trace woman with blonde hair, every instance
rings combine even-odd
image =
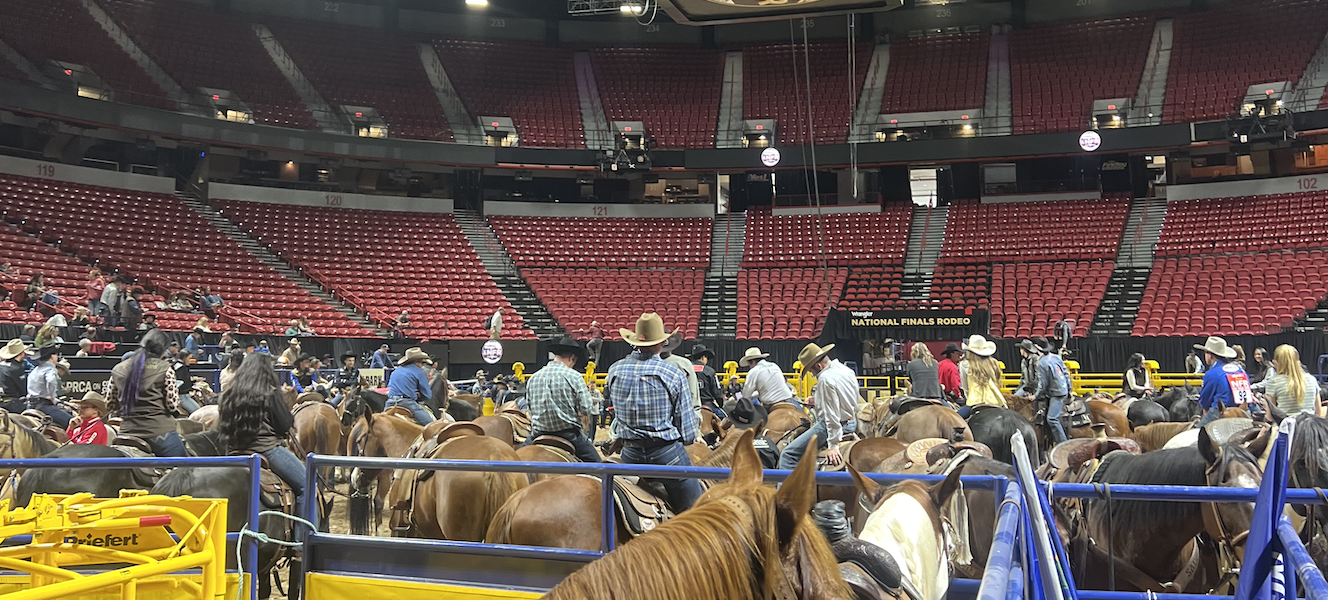
[[[966,419],[976,405],[984,405],[1007,406],[1001,386],[1002,374],[1000,363],[993,357],[996,350],[996,344],[979,336],[973,336],[967,346],[967,353],[965,361],[968,365],[966,405],[960,409],[960,415]]]
[[[926,344],[919,342],[913,345],[911,351],[911,359],[905,368],[911,387],[910,395],[917,398],[940,399],[944,398],[942,388],[939,381],[939,366]]]
[[[1275,349],[1273,356],[1273,364],[1276,374],[1267,379],[1266,396],[1275,407],[1289,417],[1293,417],[1301,413],[1318,414],[1317,400],[1319,393],[1318,383],[1315,377],[1305,372],[1301,364],[1299,353],[1293,346],[1281,345]]]
[[[34,347],[41,348],[62,342],[54,325],[50,324],[45,324],[39,330],[34,339]]]

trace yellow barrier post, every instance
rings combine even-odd
[[[521,362],[515,362],[513,365],[513,370],[514,378],[523,383],[524,383],[529,376],[524,373],[525,365]]]

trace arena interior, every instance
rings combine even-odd
[[[0,20],[0,469],[13,473],[0,494],[0,593],[25,598],[639,598],[1185,600],[1188,596],[1325,599],[1328,450],[1328,90],[1328,0],[3,0]]]

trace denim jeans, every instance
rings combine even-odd
[[[1060,397],[1052,397],[1048,399],[1049,401],[1046,419],[1048,426],[1048,430],[1052,436],[1053,444],[1058,444],[1068,439],[1060,420],[1064,406],[1069,397],[1064,396]]]
[[[528,437],[524,445],[531,445],[538,436],[549,435],[559,437],[568,441],[575,447],[574,455],[582,462],[603,462],[590,439],[578,429],[568,429],[554,432],[533,432]]]
[[[72,416],[62,410],[58,407],[48,402],[44,402],[40,405],[34,405],[30,407],[49,416],[54,424],[58,425],[62,428],[67,429],[72,418]]]
[[[386,403],[386,407],[401,406],[409,410],[416,421],[421,425],[426,426],[436,420],[432,414],[425,408],[420,405],[416,400],[409,398],[396,396],[389,398]]]
[[[968,419],[971,414],[973,410],[974,405],[966,405],[958,408],[957,412],[963,419]]]
[[[1195,427],[1198,428],[1202,428],[1212,422],[1221,418],[1221,414],[1223,409],[1222,405],[1216,405],[1211,408],[1207,409]]]
[[[340,403],[344,400],[345,396],[344,392],[338,390],[334,395],[329,401],[330,405],[334,407],[339,407]]]
[[[172,432],[145,439],[152,450],[154,455],[158,457],[187,457],[187,451],[184,443],[182,439],[176,431],[170,431]]]
[[[812,436],[816,436],[818,449],[827,447],[826,441],[828,436],[828,431],[823,420],[818,418],[810,428],[787,445],[780,455],[779,464],[780,469],[790,470],[796,467],[806,452],[811,441]],[[851,421],[843,426],[843,433],[856,432],[856,421]]]
[[[101,303],[99,299],[88,299],[88,309],[91,317],[95,317],[102,316],[103,312],[105,309],[105,305]]]
[[[303,497],[307,486],[304,463],[288,449],[282,446],[278,446],[261,453],[266,459],[268,468],[292,489],[296,497],[296,506],[297,513],[303,511],[304,507]],[[302,525],[295,525],[295,541],[302,541],[304,532],[306,528]],[[320,522],[318,515],[301,515],[311,522],[316,524]]]
[[[191,414],[200,408],[199,404],[194,400],[190,394],[183,394],[179,396],[180,406],[187,414]]]
[[[693,466],[682,443],[676,442],[653,448],[624,447],[621,455],[624,464],[648,464],[682,466]],[[704,491],[696,479],[660,479],[656,480],[644,479],[642,481],[657,481],[666,489],[670,506],[675,513],[680,513],[692,507]]]

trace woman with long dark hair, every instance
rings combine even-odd
[[[298,498],[302,498],[306,485],[304,463],[283,445],[288,433],[295,423],[282,395],[280,381],[274,369],[275,363],[271,355],[255,353],[245,357],[234,378],[220,396],[218,426],[230,454],[258,453],[266,457],[270,469],[291,486]]]
[[[1153,391],[1146,368],[1144,355],[1140,353],[1135,353],[1130,356],[1126,371],[1123,374],[1123,381],[1122,392],[1130,397],[1141,398]]]
[[[225,367],[221,369],[219,376],[220,392],[224,392],[229,386],[230,382],[234,379],[235,375],[248,353],[241,348],[236,348],[229,351]]]
[[[121,434],[144,439],[157,457],[186,457],[185,446],[176,429],[176,414],[181,412],[178,386],[171,363],[163,359],[168,347],[166,335],[159,330],[153,329],[146,333],[141,342],[141,348],[131,353],[113,369],[105,393],[108,404],[122,415]]]

